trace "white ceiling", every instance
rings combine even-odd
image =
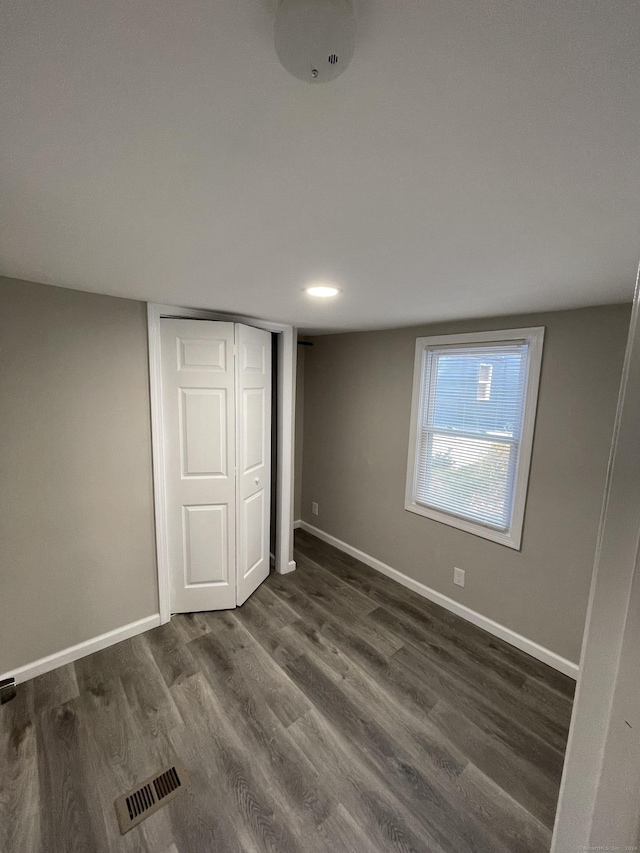
[[[640,247],[640,3],[636,0],[356,0],[357,44],[354,61],[339,80],[315,87],[292,78],[278,64],[273,45],[274,0],[0,0],[0,272],[6,275],[103,293],[244,313],[295,324],[308,331],[383,327],[435,320],[597,304],[630,299]],[[310,280],[328,278],[338,283],[344,293],[330,304],[310,300],[301,290]]]

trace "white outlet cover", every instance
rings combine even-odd
[[[317,515],[318,515],[318,503],[316,502],[312,502],[311,508],[312,510],[312,514]]]
[[[465,570],[455,567],[454,568],[454,584],[464,587],[465,585]]]

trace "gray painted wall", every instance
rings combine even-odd
[[[612,432],[631,306],[604,307],[381,331],[315,337],[305,356],[302,519],[574,662],[579,659]],[[545,325],[546,329],[540,392],[522,548],[519,552],[403,510],[404,502],[415,338],[424,335]],[[466,587],[461,589],[452,583],[454,565],[466,569]],[[319,502],[319,516],[311,516],[311,501]]]
[[[158,612],[155,566],[145,304],[138,302],[0,278],[0,398],[2,402],[0,425],[0,672],[4,672]]]

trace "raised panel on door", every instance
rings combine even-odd
[[[161,340],[163,375],[163,409],[165,433],[165,482],[167,497],[167,529],[172,613],[232,608],[236,602],[236,521],[234,324],[221,322],[161,319]]]
[[[195,477],[228,477],[226,438],[226,420],[228,415],[226,399],[227,395],[226,389],[181,388],[179,391],[181,399],[180,412],[180,442],[182,450],[182,478]]]
[[[244,546],[244,564],[243,569],[244,579],[248,578],[251,573],[259,568],[264,557],[265,513],[265,490],[261,489],[244,500],[243,507],[245,522],[243,526]]]
[[[265,448],[265,388],[243,388],[242,395],[244,427],[242,438],[243,443],[242,466],[242,474],[249,474],[263,467],[265,463],[265,451],[269,452],[271,448]]]
[[[271,381],[272,339],[270,333],[255,328],[236,324],[236,366],[237,380],[236,387],[238,467],[237,495],[237,601],[240,605],[269,574],[270,560],[269,556],[271,452]]]
[[[185,585],[189,587],[205,584],[227,584],[229,579],[229,560],[227,538],[229,509],[227,505],[212,505],[183,506],[184,575]]]
[[[210,340],[194,338],[178,339],[179,369],[199,369],[226,372],[229,357],[227,340],[220,338]],[[204,321],[190,321],[199,323]]]

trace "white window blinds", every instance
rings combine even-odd
[[[525,340],[482,345],[430,347],[424,349],[416,441],[416,467],[414,500],[418,503],[500,531],[508,531],[511,525],[516,478],[522,433],[529,364],[529,342]]]

